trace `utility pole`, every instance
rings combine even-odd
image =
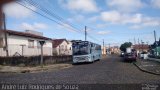
[[[142,50],[143,47],[142,41],[143,43],[143,41],[141,39],[141,50],[143,53],[143,48]]]
[[[144,49],[143,50],[144,46],[144,42],[142,40],[142,53]]]
[[[154,33],[155,43],[156,41],[156,31],[154,29]]]
[[[3,12],[3,21],[4,27],[5,39],[5,45],[6,55],[8,58],[9,55],[8,50],[8,46],[7,33],[6,28],[6,24],[5,20],[6,22],[5,18],[5,14]]]
[[[3,5],[11,2],[15,1],[17,0],[0,0],[0,30],[4,29],[3,28],[3,16],[4,18],[3,13],[3,9],[2,11],[3,6],[2,8]]]
[[[105,52],[104,48],[105,50],[104,45],[104,38],[103,41],[103,56],[104,54],[104,50]]]
[[[138,40],[138,58],[140,55],[139,56],[140,51],[140,46],[139,37]]]
[[[154,29],[154,35],[155,41],[156,53],[156,57],[157,55],[157,47],[156,36],[156,31]]]
[[[2,8],[2,4],[0,4],[0,30],[4,29],[3,28],[3,24],[4,22],[3,19],[4,21],[3,17],[4,19]]]
[[[136,45],[136,41],[134,36],[134,45]]]
[[[85,41],[87,41],[87,26],[85,26]]]
[[[110,42],[109,45],[109,55],[111,50],[110,49]]]

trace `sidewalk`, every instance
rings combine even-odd
[[[145,72],[157,75],[160,75],[160,63],[156,61],[146,60],[136,60],[138,61],[133,64],[136,66],[141,70]]]
[[[0,65],[0,73],[34,73],[39,72],[50,71],[62,69],[72,67],[72,64],[68,63],[64,63],[66,64],[56,64],[48,65],[44,65],[43,68],[40,66],[31,67],[27,67],[13,66],[4,66]]]

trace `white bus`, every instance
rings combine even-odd
[[[94,62],[96,60],[100,60],[102,55],[101,49],[101,45],[96,44],[88,41],[75,40],[73,41],[72,42],[73,56],[73,63],[89,62]]]

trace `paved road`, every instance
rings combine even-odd
[[[149,83],[159,83],[160,85],[160,76],[149,74],[141,71],[131,63],[122,62],[121,58],[116,56],[107,56],[107,58],[105,58],[100,61],[94,62],[96,63],[89,64],[75,65],[72,67],[57,71],[44,72],[36,73],[31,73],[13,74],[4,74],[0,73],[0,83],[42,83],[58,83],[63,84],[61,83],[78,84],[130,84]]]

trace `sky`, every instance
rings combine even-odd
[[[137,43],[142,41],[145,43],[153,44],[154,40],[154,34],[153,32],[155,29],[158,41],[160,37],[160,0],[28,0],[34,2],[43,7],[49,10],[60,17],[63,18],[63,22],[68,22],[66,23],[61,23],[61,26],[53,21],[54,20],[60,22],[56,18],[52,16],[47,15],[51,20],[38,14],[33,11],[39,12],[44,15],[47,14],[44,12],[27,2],[27,0],[22,0],[24,5],[33,10],[32,11],[17,3],[10,3],[4,6],[3,10],[6,16],[6,25],[7,29],[18,31],[30,30],[34,30],[39,32],[43,32],[44,36],[51,38],[57,39],[61,38],[65,38],[69,40],[85,40],[84,32],[87,25],[87,40],[95,43],[102,44],[103,38],[106,45],[119,45],[125,42]],[[74,28],[70,26],[71,24]]]

